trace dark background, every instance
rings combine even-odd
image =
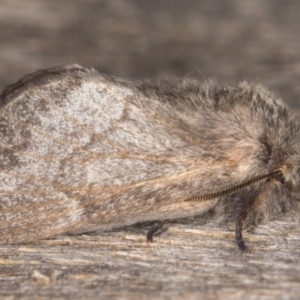
[[[86,66],[93,66],[101,72],[123,77],[140,79],[147,78],[159,78],[172,79],[188,75],[200,78],[215,77],[218,81],[234,85],[243,80],[261,82],[270,88],[278,97],[282,98],[295,107],[299,107],[300,45],[299,33],[300,29],[300,1],[268,0],[211,0],[207,1],[187,0],[76,0],[72,1],[64,0],[41,1],[37,0],[1,0],[0,5],[0,90],[25,74],[35,70],[56,65],[76,63]]]

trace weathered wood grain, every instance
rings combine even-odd
[[[25,299],[48,299],[53,298],[74,299],[200,299],[270,299],[299,299],[300,267],[300,255],[299,218],[291,216],[258,227],[245,235],[246,240],[252,249],[252,253],[247,254],[239,252],[234,241],[233,231],[229,227],[210,224],[203,225],[194,223],[180,224],[171,224],[166,231],[155,239],[154,244],[148,244],[144,238],[148,226],[127,228],[123,230],[96,235],[65,236],[32,244],[0,247],[0,295],[5,299],[12,295]]]

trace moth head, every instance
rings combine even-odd
[[[300,168],[299,164],[286,164],[281,168],[282,174],[278,179],[290,192],[295,193],[299,193],[300,191]],[[300,201],[300,196],[299,199]]]

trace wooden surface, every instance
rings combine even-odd
[[[66,236],[44,241],[34,244],[0,247],[0,269],[1,299],[12,299],[8,296],[14,295],[22,299],[49,299],[54,297],[58,299],[299,299],[300,269],[300,255],[299,220],[294,217],[280,219],[271,223],[260,226],[251,232],[245,234],[245,240],[252,250],[250,254],[242,254],[235,245],[233,232],[230,228],[213,224],[200,225],[192,224],[171,224],[163,234],[156,237],[154,244],[148,244],[145,240],[146,225],[141,228],[137,227],[96,235]]]
[[[300,19],[300,4],[296,1],[223,0],[201,1],[163,0],[159,1],[123,0],[117,1],[101,0],[51,1],[29,0],[1,0],[0,5],[0,90],[30,71],[55,65],[74,63],[96,67],[99,71],[130,78],[174,78],[189,75],[200,78],[214,77],[221,82],[235,84],[243,79],[264,83],[278,96],[285,99],[299,116],[300,99],[300,41],[299,37]],[[167,225],[168,229],[150,245],[144,239],[150,224],[96,235],[65,236],[32,244],[0,247],[0,299],[266,299],[300,299],[300,216],[290,215],[245,231],[245,242],[253,249],[252,253],[241,254],[235,245],[232,225],[201,224],[201,220]]]

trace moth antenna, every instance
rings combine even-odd
[[[276,170],[274,172],[255,177],[249,180],[245,181],[238,185],[213,193],[195,197],[185,200],[185,202],[198,202],[210,200],[224,196],[226,196],[232,194],[241,190],[255,183],[268,179],[274,178],[279,175],[283,175],[281,170]]]

